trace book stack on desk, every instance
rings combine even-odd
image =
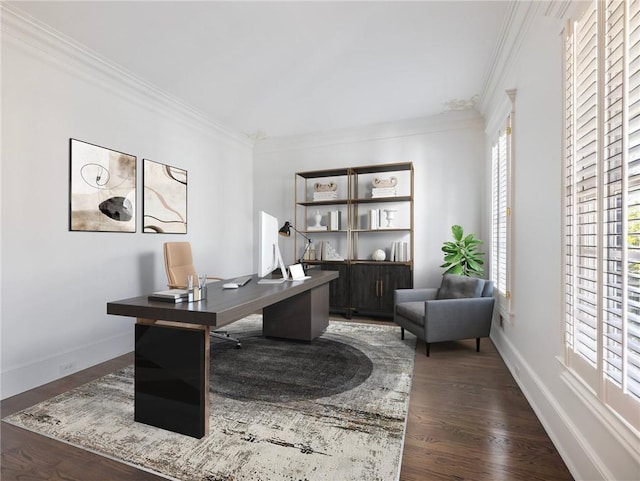
[[[187,301],[188,297],[188,291],[184,289],[170,289],[168,290],[155,292],[149,295],[148,298],[149,301],[156,301],[172,303],[177,303]]]

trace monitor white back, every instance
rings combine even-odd
[[[264,283],[268,281],[275,282],[282,282],[286,279],[287,275],[278,245],[279,239],[279,223],[277,218],[263,211],[260,211],[258,222],[258,277],[263,278],[260,282]],[[280,266],[283,277],[276,279],[264,279]]]

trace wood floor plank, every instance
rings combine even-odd
[[[524,480],[564,481],[573,479],[554,446],[490,340],[483,338],[480,353],[475,352],[475,340],[450,343],[438,343],[431,346],[430,357],[426,357],[424,342],[417,342],[408,420],[400,481],[448,480],[513,481]]]
[[[165,479],[124,464],[43,436],[38,435],[17,427],[2,423],[2,440],[1,479],[5,480],[28,481],[26,480],[71,481],[115,480],[122,481],[160,481]]]
[[[432,344],[430,357],[426,358],[424,342],[417,343],[408,417],[400,481],[476,480],[481,481],[568,481],[573,479],[558,453],[489,339],[482,339],[480,353],[475,352],[475,340]],[[165,479],[144,471],[33,433],[2,422],[0,426],[1,451],[0,466],[1,479],[5,481],[159,481]],[[132,364],[134,355],[128,354],[94,367],[5,400],[0,403],[0,412],[3,417]],[[367,319],[358,319],[359,322],[380,322]]]

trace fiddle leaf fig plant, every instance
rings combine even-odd
[[[483,259],[484,253],[477,251],[482,241],[476,238],[474,234],[469,234],[464,237],[463,227],[454,224],[451,228],[454,240],[443,243],[442,250],[444,253],[444,263],[440,267],[445,268],[445,273],[469,276],[483,276]]]

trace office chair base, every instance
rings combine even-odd
[[[229,333],[223,332],[211,332],[211,336],[214,337],[224,340],[228,340],[231,341],[236,342],[236,349],[240,349],[241,348],[241,344],[240,340],[230,337]]]

